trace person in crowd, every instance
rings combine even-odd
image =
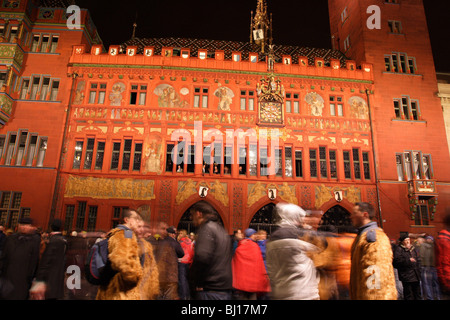
[[[223,227],[219,222],[219,215],[207,201],[199,201],[192,207],[190,211],[192,215],[194,224],[198,228],[194,252],[194,257],[189,276],[192,289],[197,300],[230,300],[232,287],[232,269],[231,265],[232,255],[232,249],[230,245],[230,238]]]
[[[44,252],[49,242],[49,233],[47,232],[45,232],[41,229],[39,228],[36,230],[38,234],[40,234],[41,243],[40,244],[40,259],[41,259]]]
[[[306,214],[304,210],[295,204],[279,203],[275,207],[276,212],[278,229],[271,235],[267,245],[266,257],[267,263],[267,269],[270,281],[271,289],[271,299],[278,300],[319,300],[319,274],[310,255],[321,251],[318,247],[307,241],[299,239],[305,236],[304,221]]]
[[[29,297],[29,292],[38,267],[40,250],[40,236],[37,234],[36,229],[31,218],[26,217],[19,220],[17,232],[7,237],[0,259],[0,273],[2,285],[0,296],[1,299],[10,300],[27,300]]]
[[[402,283],[399,278],[398,271],[395,265],[393,265],[394,269],[394,273],[396,285],[397,293],[397,300],[403,300],[403,288]],[[399,244],[398,245],[398,240],[393,240],[392,238],[391,243],[392,252],[395,252],[396,249]]]
[[[4,226],[2,225],[0,225],[0,255],[1,257],[1,253],[3,249],[4,244],[6,240],[7,235],[4,233],[5,229],[4,231]]]
[[[139,285],[140,300],[155,300],[158,296],[160,291],[159,280],[159,272],[157,264],[154,255],[152,246],[149,242],[145,240],[148,235],[148,223],[142,220],[138,221],[138,226],[136,232],[137,239],[140,250],[139,251],[140,256],[141,264],[143,268],[143,275]]]
[[[244,239],[244,235],[241,229],[238,229],[234,231],[231,241],[232,241],[232,254],[234,255],[235,252],[238,246],[239,241],[243,239]]]
[[[351,219],[354,226],[358,229],[358,233],[352,246],[351,251],[350,293],[351,300],[397,300],[397,292],[393,267],[393,255],[390,240],[381,228],[379,228],[375,220],[375,209],[371,204],[364,202],[360,202],[355,204],[351,214]]]
[[[245,238],[239,242],[238,246],[232,259],[233,288],[235,289],[234,294],[236,300],[257,300],[258,296],[262,296],[270,292],[270,285],[261,251],[256,241],[257,237],[256,230],[249,228],[244,231]]]
[[[421,286],[422,290],[423,298],[427,300],[440,300],[440,290],[436,267],[435,260],[435,252],[434,239],[431,235],[427,235],[424,237],[419,237],[417,242],[416,247],[419,253],[421,264]]]
[[[342,226],[338,228],[338,235],[339,235],[336,239],[339,247],[340,253],[340,259],[338,259],[336,267],[336,280],[338,288],[339,300],[349,300],[349,286],[350,280],[351,258],[351,248],[356,236],[357,231],[354,227],[350,226]]]
[[[338,287],[336,277],[337,266],[338,266],[341,256],[336,228],[332,225],[322,225],[318,228],[317,239],[322,239],[322,242],[326,242],[326,246],[324,245],[320,253],[313,255],[313,261],[320,275],[319,290],[320,300],[337,300],[339,297]]]
[[[265,267],[267,270],[266,257],[266,253],[267,247],[266,249],[267,241],[267,231],[262,229],[261,229],[257,231],[256,236],[256,241],[261,251]]]
[[[176,281],[172,281],[167,285],[171,288],[171,291],[176,292],[176,296],[171,299],[179,300],[178,290],[179,292],[179,259],[183,258],[185,254],[183,249],[181,245],[177,239],[177,231],[174,226],[170,226],[167,230],[167,237],[163,240],[168,242],[171,248],[173,248],[172,253],[174,253],[173,258],[171,260],[177,263],[173,263],[174,276],[176,274]]]
[[[30,297],[35,300],[59,300],[64,298],[64,288],[67,241],[63,235],[61,230],[62,226],[62,221],[59,219],[55,219],[51,224],[51,231],[49,234],[48,242],[40,260],[37,272],[36,277],[30,290]]]
[[[145,256],[140,245],[139,246],[137,235],[140,231],[142,218],[136,210],[128,209],[123,211],[123,223],[119,226],[111,230],[108,234],[108,244],[109,258],[111,262],[111,267],[116,273],[107,285],[100,285],[98,289],[96,300],[140,300],[142,296],[141,291],[142,281],[147,280],[144,276]]]
[[[445,215],[443,219],[444,227],[439,233],[435,243],[436,261],[436,267],[441,290],[442,295],[442,299],[446,300],[450,300],[450,208],[447,208]]]
[[[181,259],[180,257],[178,262],[179,278],[179,294],[180,300],[190,300],[190,291],[188,279],[189,269],[191,265],[193,260],[194,248],[193,243],[187,234],[187,230],[181,229],[183,230],[179,230],[178,240],[184,252],[184,255]]]
[[[168,223],[161,221],[156,224],[151,236],[147,239],[152,245],[159,272],[160,293],[156,300],[179,300],[178,291],[178,258],[174,241],[177,242],[173,238],[175,230],[169,228]],[[185,254],[180,246],[179,250],[179,254]],[[176,243],[178,249],[179,244]]]
[[[421,288],[420,284],[421,278],[420,269],[421,269],[419,252],[417,250],[411,243],[411,239],[408,233],[402,233],[398,240],[398,244],[395,248],[394,253],[394,258],[393,263],[398,272],[398,276],[402,284],[403,290],[403,300],[422,300]]]
[[[411,244],[411,240],[409,234],[403,233],[398,240],[399,244],[393,254],[394,256],[393,263],[398,272],[399,278],[402,283],[404,300],[422,300],[420,281],[421,281],[421,272],[420,257],[418,252],[415,247]]]

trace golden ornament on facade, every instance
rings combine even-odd
[[[65,188],[64,196],[67,198],[86,197],[97,199],[108,199],[112,198],[119,199],[142,200],[151,200],[156,198],[154,192],[154,180],[124,179],[114,179],[86,177],[69,176]]]
[[[294,204],[298,205],[298,198],[296,197],[295,186],[289,186],[287,182],[283,183],[281,187],[275,184],[267,184],[263,185],[261,182],[257,182],[256,184],[251,187],[248,198],[247,202],[247,206],[250,207],[257,202],[262,198],[268,195],[269,189],[277,189],[277,197],[278,197],[285,202]]]
[[[196,184],[192,179],[188,180],[183,182],[179,182],[179,186],[178,191],[176,198],[176,204],[180,205],[190,197],[195,194],[198,194],[200,187],[206,187],[211,193],[207,193],[213,196],[219,202],[226,207],[229,205],[229,197],[226,188],[227,184],[223,183],[216,179],[212,185],[205,181],[201,181]]]
[[[352,186],[346,188],[334,187],[328,187],[322,184],[321,186],[315,186],[315,209],[319,209],[322,205],[330,200],[335,198],[335,191],[342,191],[343,197],[345,199],[349,202],[354,204],[361,201],[361,192],[360,188]]]

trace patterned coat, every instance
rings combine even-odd
[[[378,228],[376,222],[372,222],[362,227],[361,227],[351,249],[350,297],[353,300],[397,300],[397,292],[393,267],[393,254],[390,241],[382,229]]]
[[[112,268],[118,272],[111,280],[107,286],[100,286],[97,295],[97,300],[153,300],[159,293],[159,275],[151,244],[144,240],[137,240],[136,235],[129,230],[112,229],[108,242],[109,256]]]

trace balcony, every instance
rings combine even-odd
[[[7,94],[3,92],[0,92],[0,130],[10,119],[12,114],[13,106],[13,101],[11,97]]]
[[[410,197],[421,196],[426,196],[433,197],[438,195],[438,193],[436,187],[436,180],[435,180],[416,179],[418,180],[412,180],[408,181],[408,193]]]
[[[14,66],[17,70],[21,70],[24,60],[25,54],[21,47],[16,43],[0,43],[0,65]]]

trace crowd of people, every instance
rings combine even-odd
[[[265,230],[248,229],[235,231],[231,236],[226,232],[215,209],[207,202],[199,201],[190,210],[196,230],[196,235],[161,222],[152,225],[144,221],[138,212],[130,209],[124,211],[121,224],[108,232],[90,234],[85,232],[63,235],[61,221],[55,218],[48,233],[37,232],[30,217],[21,219],[16,232],[8,235],[0,227],[0,299],[7,300],[236,300],[436,300],[450,299],[450,212],[444,218],[445,228],[440,231],[436,239],[427,234],[415,235],[402,232],[396,240],[391,240],[375,222],[375,209],[368,203],[356,203],[351,214],[352,226],[338,227],[318,225],[318,219],[295,204],[277,203],[275,211],[277,229],[269,235]],[[88,282],[84,275],[87,254],[93,244],[108,238],[108,265],[112,273],[107,282],[97,285]],[[73,273],[73,266],[77,266],[80,274]]]

